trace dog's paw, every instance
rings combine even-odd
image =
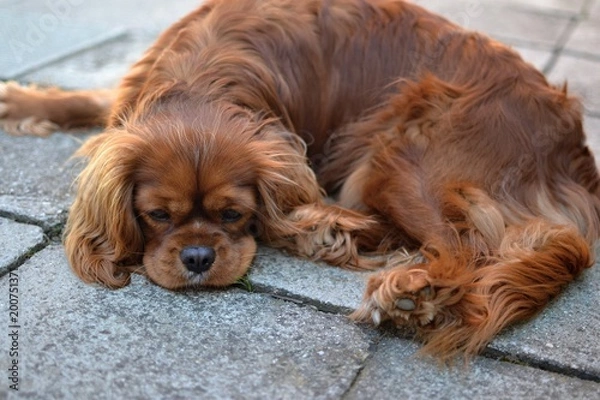
[[[427,263],[411,267],[397,267],[377,274],[371,277],[368,283],[366,293],[362,303],[356,311],[350,317],[359,322],[368,322],[377,325],[386,320],[391,320],[398,325],[406,324],[419,327],[434,323],[436,317],[447,318],[449,307],[459,302],[463,295],[463,291],[458,287],[444,284],[431,278],[427,269]]]
[[[369,217],[351,210],[347,210],[336,206],[320,206],[308,205],[296,209],[288,216],[298,230],[296,234],[289,236],[293,244],[292,250],[299,255],[345,268],[359,270],[374,270],[385,265],[385,257],[371,257],[362,255],[359,250],[358,237],[362,235],[369,235],[375,225],[375,221]]]
[[[47,136],[59,129],[58,125],[42,117],[34,115],[35,109],[32,104],[32,99],[35,99],[34,89],[26,88],[14,82],[0,82],[0,129],[10,134],[19,136],[22,135]]]
[[[336,206],[318,207],[312,205],[308,205],[303,207],[298,207],[288,216],[303,233],[297,236],[297,241],[305,256],[313,256],[323,250],[335,252],[345,247],[352,242],[352,233],[367,228],[372,222],[369,218],[349,210],[342,209]]]
[[[398,323],[405,322],[426,325],[432,321],[436,312],[435,292],[431,284],[426,270],[417,268],[398,268],[383,272],[370,278],[367,288],[367,292],[362,304],[350,317],[361,322],[370,322],[377,325],[383,321],[391,319]]]

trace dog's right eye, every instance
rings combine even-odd
[[[231,209],[227,209],[223,211],[222,210],[221,217],[222,221],[228,223],[236,222],[242,218],[242,214],[235,210]]]
[[[159,210],[153,210],[147,213],[148,216],[155,221],[160,222],[166,222],[170,221],[170,216],[166,211],[158,209]]]

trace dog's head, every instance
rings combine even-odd
[[[223,286],[231,284],[246,273],[255,254],[257,237],[268,239],[273,232],[285,232],[285,213],[298,204],[314,200],[318,194],[312,174],[304,159],[302,145],[291,135],[284,135],[270,122],[257,122],[253,116],[235,107],[218,107],[202,104],[191,117],[188,112],[161,112],[99,135],[86,143],[79,152],[90,159],[79,178],[77,196],[70,213],[65,238],[66,250],[73,269],[84,281],[102,283],[110,287],[120,287],[128,283],[131,271],[137,268],[159,285],[171,289],[193,286]]]

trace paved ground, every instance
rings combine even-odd
[[[66,161],[81,142],[68,134],[56,134],[47,139],[9,137],[0,131],[0,372],[0,398],[69,399],[227,398],[238,399],[326,399],[461,398],[600,399],[600,268],[593,268],[534,320],[504,332],[469,367],[439,368],[433,361],[414,356],[419,346],[401,334],[353,325],[343,316],[359,303],[365,276],[291,258],[263,247],[250,274],[251,288],[234,288],[222,291],[171,293],[138,278],[128,287],[117,292],[83,284],[71,275],[58,239],[72,195],[70,184],[76,167]],[[0,0],[0,78],[40,82],[78,88],[113,85],[161,29],[196,6],[196,0]],[[600,0],[425,0],[419,2],[470,28],[485,31],[513,46],[558,84],[569,78],[569,87],[583,98],[590,144],[600,154]],[[18,376],[18,393],[10,388],[12,375]],[[10,321],[9,307],[18,308],[18,319]],[[18,289],[18,303],[9,295]]]

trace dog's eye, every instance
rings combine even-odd
[[[242,215],[242,214],[232,209],[226,209],[221,212],[221,218],[223,222],[227,222],[227,223],[231,222],[235,222],[241,219]]]
[[[147,215],[152,219],[158,222],[166,222],[170,221],[170,216],[166,211],[159,209],[155,210],[153,210],[147,213]]]

